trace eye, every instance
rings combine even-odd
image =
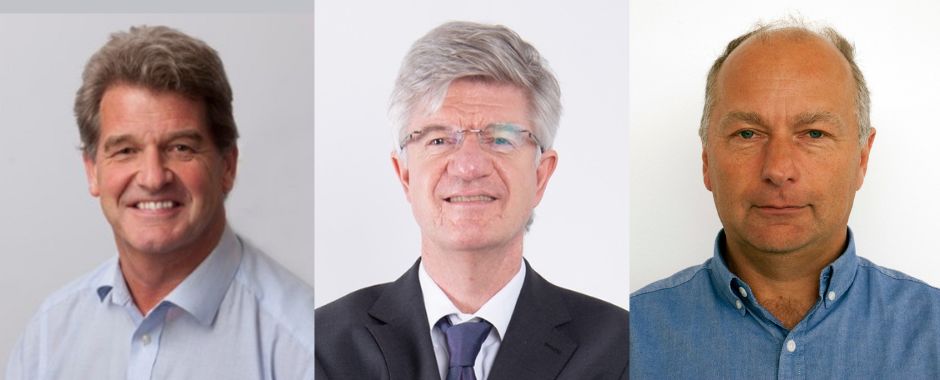
[[[754,137],[755,136],[755,132],[751,130],[742,130],[736,133],[739,137],[740,137],[744,139],[750,139]]]
[[[121,157],[130,155],[136,152],[136,149],[132,148],[134,147],[123,147],[119,149],[113,150],[111,156],[114,157]]]
[[[447,144],[447,139],[442,137],[437,137],[439,138],[433,138],[428,141],[427,145],[432,146],[443,145]]]
[[[511,146],[515,145],[511,139],[503,137],[494,137],[492,143],[495,145],[500,145]]]
[[[183,144],[176,144],[171,146],[171,151],[175,152],[186,153],[190,153],[195,152],[193,148],[187,145]]]
[[[824,135],[825,134],[821,131],[817,130],[811,130],[808,132],[808,136],[813,139],[818,139],[823,137]]]

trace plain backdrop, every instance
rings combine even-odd
[[[712,256],[714,239],[721,226],[711,196],[702,183],[701,146],[697,131],[702,110],[705,80],[709,67],[730,40],[750,29],[759,20],[769,21],[794,14],[810,21],[821,21],[831,25],[855,44],[857,62],[866,77],[871,94],[871,121],[877,130],[865,183],[856,196],[849,224],[855,235],[857,254],[940,287],[940,257],[935,239],[939,230],[940,158],[937,154],[940,130],[937,125],[940,49],[940,3],[933,1],[860,2],[856,1],[724,1],[631,1],[630,15],[630,74],[631,242],[632,291],[687,267],[697,265]]]
[[[560,82],[564,112],[555,145],[560,159],[524,244],[525,255],[535,270],[553,283],[626,307],[628,300],[628,269],[627,72],[627,10],[625,1],[433,1],[318,1],[315,6],[316,83],[315,196],[316,303],[321,306],[356,289],[395,280],[420,256],[420,232],[391,164],[392,134],[386,110],[399,65],[411,44],[431,29],[449,20],[463,20],[507,25],[535,46],[550,64]]]
[[[89,195],[81,158],[79,135],[72,111],[74,95],[81,82],[81,72],[89,57],[108,40],[110,33],[141,24],[165,24],[204,40],[218,51],[224,63],[234,94],[234,114],[241,136],[239,140],[240,155],[235,188],[226,202],[230,224],[239,232],[307,282],[313,284],[313,150],[313,16],[309,14],[285,15],[96,15],[70,15],[0,15],[0,111],[3,136],[0,140],[0,197],[5,204],[0,215],[0,288],[6,296],[0,318],[0,367],[5,367],[9,351],[44,297],[116,254],[112,232],[101,212],[98,200]]]

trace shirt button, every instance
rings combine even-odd
[[[145,334],[141,336],[141,342],[145,345],[147,345],[151,342],[151,338],[149,334]]]
[[[737,309],[741,309],[743,307],[743,303],[739,300],[735,300],[735,305]]]
[[[787,341],[786,347],[787,351],[792,353],[793,352],[796,350],[796,345],[795,341],[791,339],[792,340]]]
[[[834,301],[836,297],[836,295],[834,291],[830,291],[829,293],[828,291],[827,297],[830,301]]]
[[[747,292],[744,287],[739,287],[738,290],[742,297],[747,298],[748,296]]]

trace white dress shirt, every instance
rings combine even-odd
[[[474,364],[474,371],[478,380],[483,380],[487,379],[500,346],[501,341],[505,334],[510,321],[524,281],[526,269],[524,263],[520,262],[520,268],[511,280],[491,298],[474,314],[461,313],[437,284],[430,278],[422,261],[419,271],[419,283],[421,288],[430,329],[430,333],[438,368],[442,379],[446,378],[449,360],[449,356],[445,339],[443,333],[436,325],[441,318],[448,316],[453,325],[474,321],[485,320],[491,324],[492,328],[482,345]]]

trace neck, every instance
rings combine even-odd
[[[476,312],[514,277],[522,265],[522,235],[517,240],[507,245],[493,249],[468,251],[447,251],[438,249],[425,240],[422,245],[422,262],[430,277],[444,292],[455,306],[463,313],[471,314]]]
[[[135,304],[142,315],[146,315],[204,261],[218,244],[225,229],[225,221],[221,223],[215,223],[208,228],[195,244],[170,252],[146,252],[119,246],[119,264],[128,288]]]
[[[845,243],[844,238],[831,244],[819,245],[785,253],[775,252],[766,252],[726,237],[725,242],[724,257],[730,270],[750,286],[755,298],[788,329],[792,329],[802,320],[818,299],[820,274],[823,269],[837,259],[844,249]]]

